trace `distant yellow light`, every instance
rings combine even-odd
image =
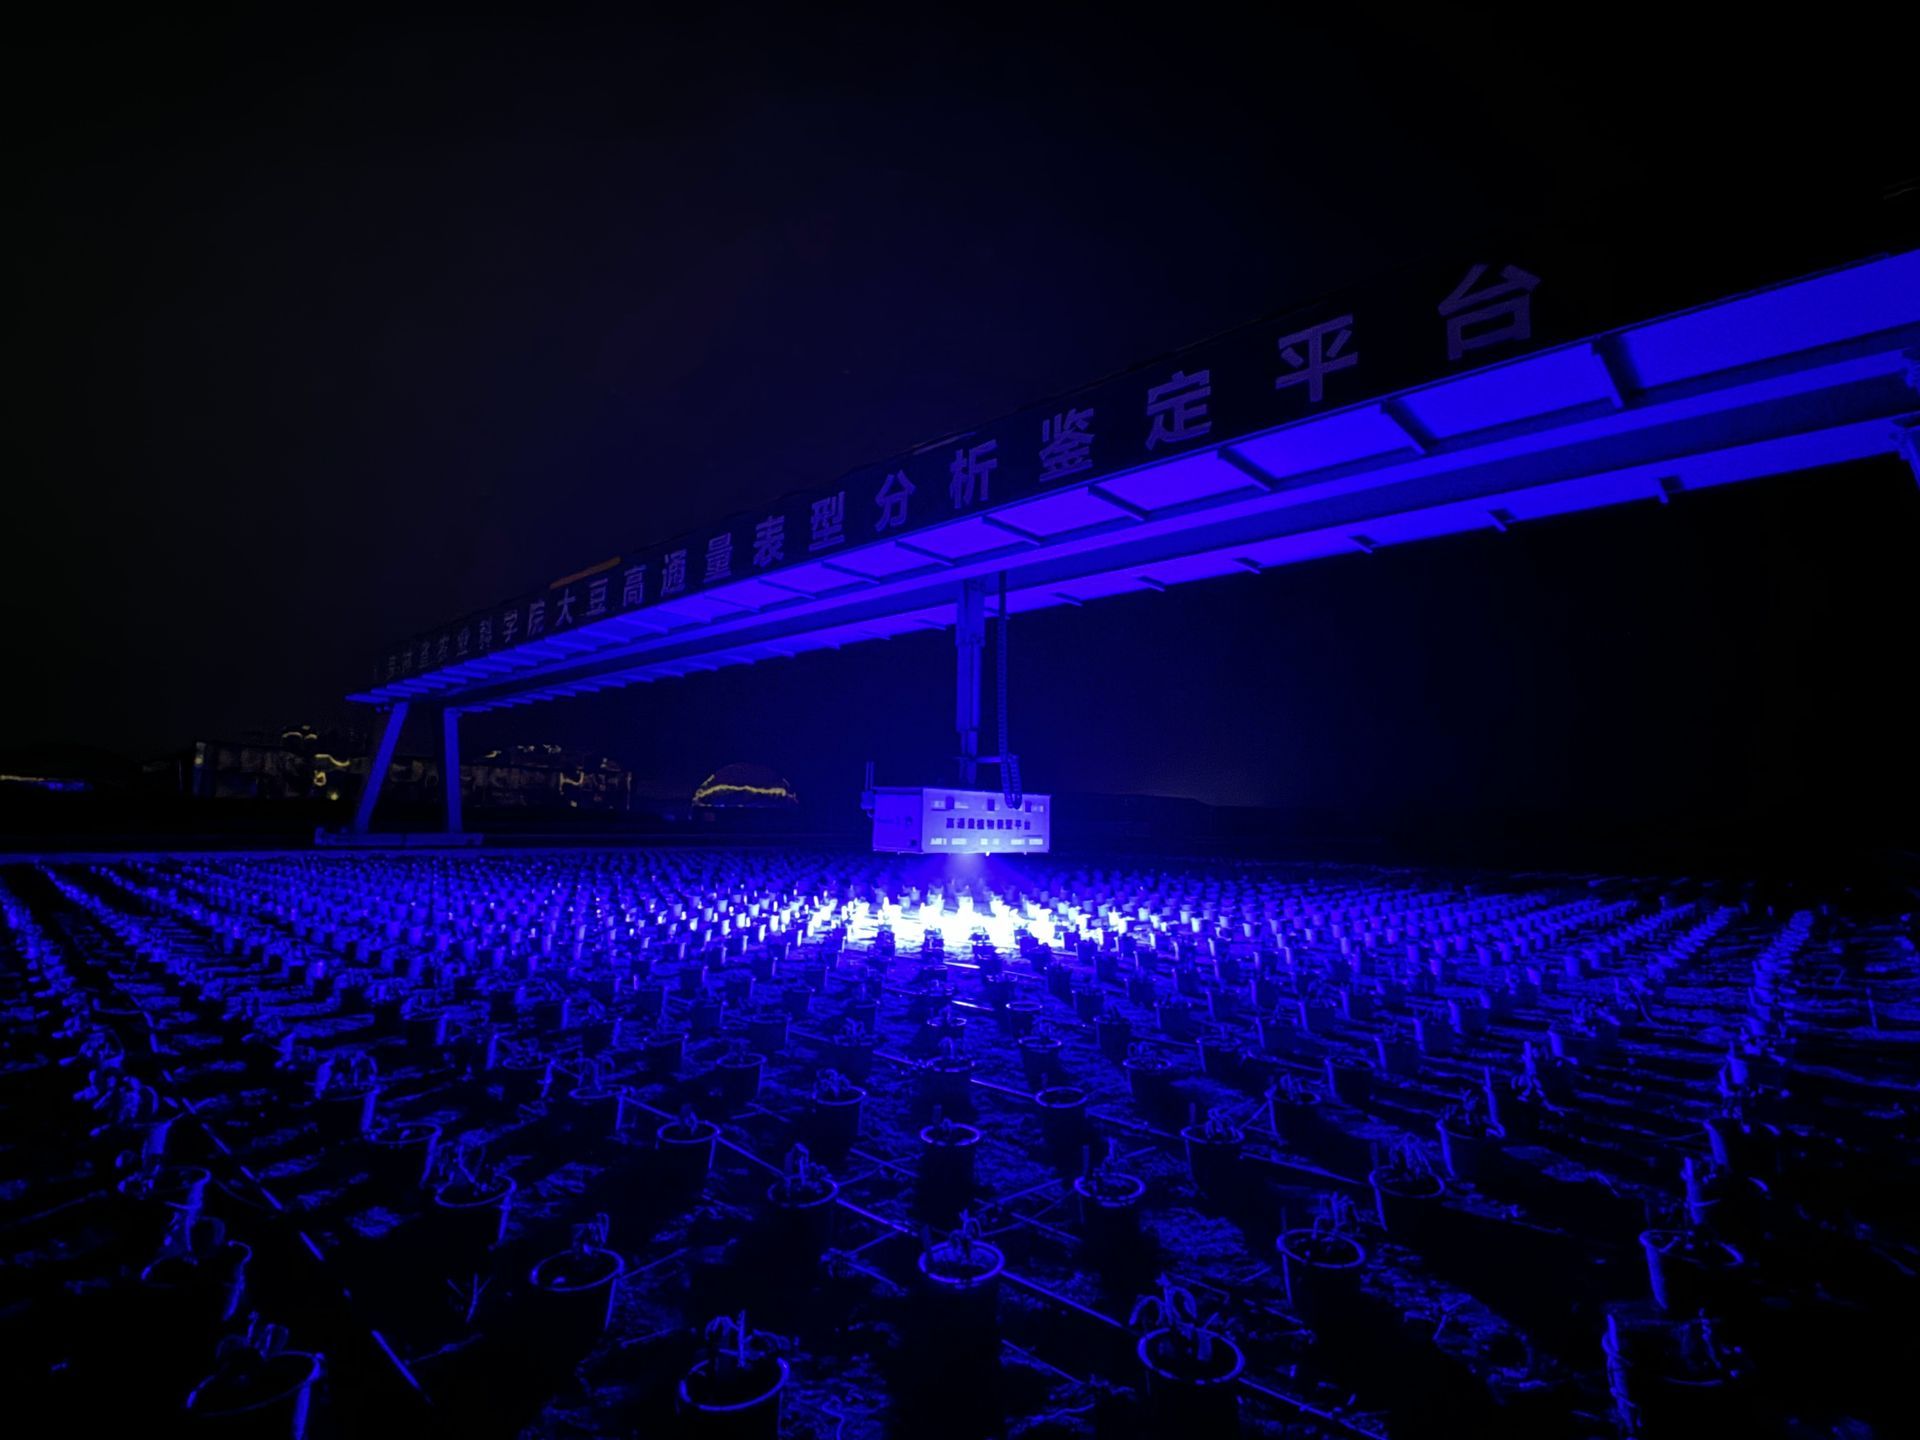
[[[696,805],[708,803],[712,797],[720,795],[749,795],[780,799],[792,799],[796,798],[791,790],[785,786],[759,786],[730,783],[717,783],[716,777],[711,776],[693,793],[692,802]]]

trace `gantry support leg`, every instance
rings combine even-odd
[[[446,831],[450,834],[459,834],[462,830],[462,801],[458,723],[461,710],[457,707],[449,706],[442,709],[442,737],[441,762],[445,799]]]
[[[390,768],[393,756],[409,710],[409,702],[399,700],[389,710],[358,800],[353,825],[353,833],[363,835],[369,832],[376,804]]]
[[[956,727],[959,745],[958,762],[958,784],[970,789],[977,785],[981,710],[982,663],[984,647],[987,585],[983,579],[963,581],[956,605]]]
[[[1908,462],[1916,483],[1920,483],[1920,417],[1904,417],[1894,421],[1894,439],[1896,451]]]

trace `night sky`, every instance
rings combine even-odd
[[[1438,249],[1538,221],[1679,224],[1736,206],[1766,227],[1817,223],[1806,196],[1911,174],[1911,53],[1892,22],[1766,39],[1647,30],[1596,10],[1522,31],[1482,17],[1250,30],[1242,13],[1177,6],[1132,25],[1078,6],[1011,21],[756,20],[737,10],[693,22],[260,20],[245,12],[25,34],[13,48],[17,375],[5,545],[6,675],[0,748],[72,743],[149,756],[207,736],[341,719],[389,639]],[[1015,736],[1034,788],[1154,791],[1432,831],[1551,813],[1566,823],[1681,826],[1751,812],[1890,826],[1916,795],[1911,746],[1896,718],[1920,527],[1912,476],[1888,464],[1748,489],[1035,617],[1015,629]],[[812,793],[851,791],[869,754],[902,782],[946,773],[950,650],[933,636],[476,721],[475,739],[553,739],[603,748],[669,789],[736,758],[770,762]]]

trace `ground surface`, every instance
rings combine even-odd
[[[0,1237],[8,1368],[80,1426],[175,1424],[185,1396],[265,1398],[263,1434],[649,1435],[688,1420],[674,1394],[714,1317],[741,1313],[790,1366],[776,1421],[785,1437],[1194,1433],[1571,1436],[1692,1432],[1858,1437],[1898,1432],[1900,1368],[1914,1353],[1920,984],[1906,921],[1767,906],[1743,891],[1613,877],[1463,877],[1297,866],[1100,866],[1033,860],[961,875],[872,856],[584,851],[530,856],[245,858],[3,867]],[[1181,1346],[1197,1347],[1185,1306],[1245,1359],[1226,1401],[1141,1369],[1134,1302],[1165,1280]],[[619,1255],[610,1306],[533,1285],[534,1263],[575,1246]],[[990,1246],[1005,1268],[964,1294],[920,1274],[966,1213],[968,1255]],[[710,1173],[680,1180],[656,1133],[686,1112],[719,1128]],[[498,1243],[436,1200],[438,1185],[514,1186]],[[971,1188],[936,1171],[921,1131],[941,1118],[979,1129]],[[817,1078],[835,1068],[866,1094],[850,1144],[824,1129]],[[1145,1185],[1137,1204],[1091,1217],[1072,1189],[1092,1164]],[[796,1176],[814,1211],[774,1203],[799,1142],[832,1180]],[[1299,1230],[1295,1251],[1346,1249],[1357,1265],[1283,1262],[1276,1237]],[[1173,1062],[1163,1099],[1132,1088],[1147,1056]],[[1058,1057],[1030,1074],[1022,1034],[1058,1039]],[[1071,1088],[1067,1118],[1042,1120],[1036,1089]],[[1214,1146],[1191,1161],[1181,1130],[1212,1117]],[[269,1361],[272,1348],[327,1357],[312,1386],[300,1361]],[[1662,1252],[1660,1305],[1643,1231]]]

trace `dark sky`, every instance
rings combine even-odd
[[[16,171],[14,306],[23,331],[5,545],[6,675],[0,746],[69,741],[143,755],[207,735],[336,716],[387,640],[1344,283],[1431,252],[1446,238],[1601,214],[1671,225],[1725,197],[1773,224],[1804,190],[1909,171],[1911,46],[1895,20],[1776,36],[1683,33],[1590,9],[1524,27],[1479,16],[1248,25],[1247,8],[1144,11],[1138,25],[1076,6],[1008,19],[757,19],[344,21],[319,11],[111,21],[21,36],[11,59]],[[1734,542],[1803,534],[1790,497],[1724,503],[1725,524],[1668,525],[1625,586],[1607,516],[1545,564],[1464,540],[1401,558],[1034,619],[1022,665],[1061,668],[1084,716],[1030,702],[1036,783],[1318,804],[1375,772],[1405,788],[1405,733],[1350,722],[1358,691],[1328,658],[1376,641],[1462,662],[1526,713],[1574,697],[1565,676],[1634,625],[1702,646],[1732,626],[1742,656],[1795,655],[1807,621],[1770,602],[1738,614],[1725,593],[1798,561]],[[815,775],[847,752],[944,756],[950,667],[935,641],[886,649],[887,686],[858,651],[491,722],[497,734],[594,742],[670,779],[744,757]],[[1878,475],[1819,502],[1835,538],[1822,563],[1890,566],[1916,526],[1896,481]],[[1622,631],[1597,601],[1585,631],[1473,637],[1472,627],[1581,568],[1645,601]],[[1186,749],[1115,722],[1127,671],[1221,727]],[[1803,743],[1774,735],[1737,782],[1769,786]],[[1686,727],[1704,737],[1733,682],[1716,668]],[[1341,742],[1317,790],[1300,745],[1322,733]],[[1639,710],[1632,754],[1659,748]],[[817,736],[775,720],[814,714]]]

